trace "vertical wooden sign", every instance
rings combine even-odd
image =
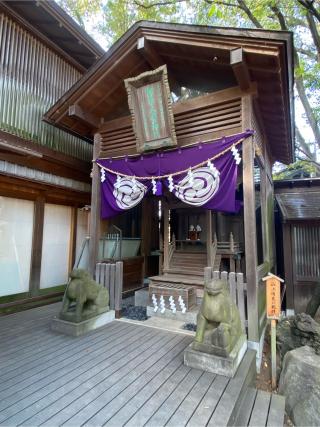
[[[267,318],[271,320],[271,359],[272,381],[272,390],[276,389],[276,320],[280,319],[281,309],[281,296],[280,287],[284,280],[270,273],[261,280],[266,281],[266,290],[267,312]]]
[[[266,289],[267,311],[267,319],[279,319],[281,312],[281,304],[280,279],[275,276],[267,276],[266,283]]]
[[[125,80],[125,84],[128,95],[128,101],[133,123],[133,128],[136,136],[137,146],[137,152],[143,152],[149,150],[153,150],[177,145],[172,108],[171,98],[166,66],[165,65],[154,70],[143,73],[136,77]]]

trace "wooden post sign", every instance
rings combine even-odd
[[[276,389],[276,320],[280,319],[281,309],[281,298],[280,285],[285,281],[271,273],[267,273],[269,274],[261,280],[266,281],[266,289],[267,311],[267,318],[271,320],[271,360],[272,382],[272,390]]]
[[[266,290],[267,312],[267,319],[274,319],[278,320],[280,318],[281,310],[281,295],[280,284],[284,282],[284,280],[268,272],[268,275],[261,280],[266,281]]]

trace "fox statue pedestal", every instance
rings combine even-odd
[[[115,312],[109,310],[109,294],[107,289],[93,280],[87,271],[80,269],[74,269],[70,275],[70,282],[66,290],[61,311],[58,316],[53,319],[51,325],[51,329],[68,335],[77,336],[81,335],[105,325],[115,319]]]
[[[205,285],[205,289],[203,301],[197,319],[197,329],[195,340],[187,348],[184,353],[184,363],[188,366],[199,369],[230,377],[234,376],[247,348],[247,341],[246,336],[242,328],[239,312],[237,307],[230,297],[226,282],[222,280],[213,280]]]

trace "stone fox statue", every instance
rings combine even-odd
[[[82,269],[74,269],[70,275],[70,281],[65,294],[63,302],[63,306],[59,316],[61,319],[76,322],[80,322],[100,314],[109,310],[109,294],[107,289],[93,280],[88,272]]]
[[[212,280],[205,285],[204,295],[200,310],[197,319],[197,329],[193,346],[194,349],[204,352],[219,354],[224,356],[230,353],[240,337],[243,333],[239,312],[237,307],[230,297],[226,282],[222,280]]]

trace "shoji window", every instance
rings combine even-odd
[[[70,249],[71,239],[71,207],[49,204],[45,204],[44,221],[42,256],[41,266],[40,285],[41,289],[55,286],[67,283],[69,270]]]
[[[32,242],[34,207],[34,203],[30,201],[4,197],[0,196],[0,296],[4,296],[24,292],[28,292],[29,288]]]

